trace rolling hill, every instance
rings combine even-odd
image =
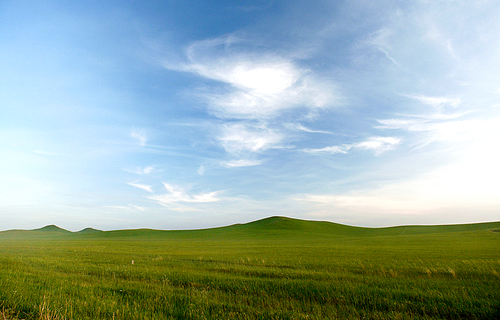
[[[312,221],[276,216],[247,223],[215,228],[192,230],[174,230],[170,231],[149,229],[138,229],[103,231],[90,228],[86,228],[77,232],[72,232],[53,225],[49,225],[35,230],[12,230],[0,232],[0,238],[31,238],[38,239],[43,238],[58,239],[70,237],[74,239],[83,238],[165,238],[256,238],[319,237],[386,237],[406,235],[434,234],[441,233],[480,231],[488,230],[493,231],[500,230],[500,221],[495,222],[464,224],[421,226],[417,225],[377,228],[357,227],[322,221]]]

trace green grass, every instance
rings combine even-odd
[[[104,232],[89,229],[74,233],[51,226],[32,231],[13,230],[0,233],[0,314],[7,319],[500,319],[500,232],[500,222],[477,224],[438,226],[413,226],[386,228],[359,228],[324,222],[304,221],[281,217],[275,217],[249,223],[220,228],[190,231],[126,230]]]

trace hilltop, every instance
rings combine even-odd
[[[89,234],[100,233],[104,231],[96,229],[89,227],[86,228],[81,230],[75,233],[82,234]]]
[[[32,231],[39,232],[56,232],[67,233],[71,233],[71,231],[66,230],[55,225],[48,225],[41,228],[32,230]]]

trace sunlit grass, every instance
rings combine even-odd
[[[54,233],[44,237],[39,234],[0,236],[0,308],[7,319],[364,319],[493,319],[500,317],[500,234],[489,231],[488,226],[467,231],[439,230],[396,235],[393,229],[361,230],[340,227],[330,231],[327,225],[312,225],[307,222],[286,220],[282,223],[274,221],[274,228],[265,222],[255,225],[191,232],[158,232],[147,230],[84,235]]]

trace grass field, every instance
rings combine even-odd
[[[0,231],[0,319],[68,319],[500,319],[500,231],[500,222],[449,226],[415,226],[384,228],[358,228],[323,222],[304,221],[280,217],[274,217],[250,223],[214,229],[191,231],[125,230],[104,232],[88,229],[74,233],[51,226],[31,231]]]

